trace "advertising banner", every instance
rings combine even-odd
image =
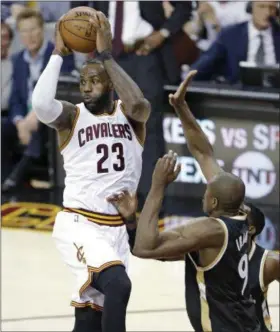
[[[254,119],[230,119],[214,117],[197,120],[204,132],[213,146],[215,155],[219,163],[226,171],[231,172],[241,177],[246,186],[246,198],[261,208],[266,218],[265,228],[256,240],[259,244],[268,249],[280,249],[279,236],[279,141],[279,124],[254,121]],[[170,217],[165,219],[166,227],[169,228],[184,223],[188,218],[201,216],[202,210],[201,200],[204,194],[206,182],[198,164],[191,155],[188,150],[180,120],[172,114],[166,113],[163,124],[166,152],[170,149],[178,153],[178,159],[182,165],[182,169],[176,181],[167,188],[167,197],[166,212]]]
[[[266,205],[279,205],[279,125],[272,123],[262,123],[254,121],[254,119],[230,119],[213,117],[205,119],[197,120],[213,146],[215,155],[220,165],[227,171],[241,177],[246,186],[246,197],[252,201]],[[178,153],[179,161],[182,165],[182,169],[175,183],[170,186],[168,193],[170,195],[188,196],[201,198],[205,189],[205,179],[201,172],[197,163],[189,153],[183,133],[182,127],[179,119],[171,114],[166,114],[163,123],[165,143],[167,152],[170,148]]]

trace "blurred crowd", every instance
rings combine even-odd
[[[164,143],[161,123],[162,119],[163,88],[165,84],[177,85],[189,69],[198,69],[196,80],[209,82],[220,80],[233,84],[240,80],[239,62],[245,61],[262,65],[273,65],[280,62],[280,45],[279,2],[266,0],[257,2],[245,1],[141,1],[128,2],[122,1],[58,1],[54,2],[32,1],[1,1],[1,87],[2,91],[1,108],[2,119],[1,124],[2,156],[1,171],[2,190],[7,191],[20,185],[28,173],[33,172],[34,165],[44,157],[47,139],[45,126],[39,123],[32,110],[31,101],[32,92],[37,80],[47,63],[52,53],[55,22],[70,9],[79,6],[89,6],[106,13],[111,24],[115,47],[113,51],[116,60],[137,83],[152,106],[152,114],[148,124],[148,134],[143,158],[147,181],[141,180],[142,192],[147,192],[155,160],[164,153]],[[63,61],[62,74],[75,75],[87,57],[92,56],[74,52]]]

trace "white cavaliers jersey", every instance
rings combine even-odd
[[[113,205],[107,202],[106,197],[112,194],[127,190],[131,193],[136,192],[141,175],[142,165],[142,154],[143,148],[139,142],[128,120],[122,110],[120,99],[115,104],[114,112],[110,115],[93,115],[88,111],[83,103],[77,105],[78,110],[70,138],[66,146],[63,147],[61,152],[64,160],[64,168],[66,172],[65,187],[63,201],[64,207],[89,210],[99,213],[108,214],[116,214],[118,212]]]

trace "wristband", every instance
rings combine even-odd
[[[136,228],[134,229],[127,229],[128,239],[129,244],[131,252],[133,250],[135,242],[136,236]]]
[[[129,218],[124,218],[124,221],[126,225],[133,225],[137,223],[137,219],[136,214],[131,215]]]
[[[107,50],[105,50],[98,54],[98,58],[103,62],[107,60],[109,60],[113,58],[111,51]]]
[[[52,53],[52,55],[57,55],[61,57],[62,59],[63,56],[61,52],[59,50],[55,49],[54,49]]]

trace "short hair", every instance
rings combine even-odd
[[[255,236],[259,235],[263,230],[265,226],[265,216],[263,212],[257,207],[252,203],[250,203],[246,202],[245,204],[250,208],[250,212],[249,213],[253,224],[256,230]]]
[[[14,34],[12,28],[6,23],[2,21],[1,22],[1,31],[3,26],[4,27],[7,29],[9,36],[10,41],[12,41],[12,40],[14,36]]]
[[[32,18],[36,18],[40,26],[43,27],[44,23],[44,20],[42,15],[39,11],[28,8],[26,8],[22,12],[21,11],[17,17],[16,22],[16,27],[18,28],[19,23],[23,20]]]
[[[103,65],[103,62],[101,58],[98,55],[93,58],[91,58],[87,60],[83,63],[83,66],[94,64],[99,64]]]
[[[233,174],[225,172],[222,172],[216,176],[212,182],[210,182],[210,186],[212,191],[212,195],[218,199],[219,208],[223,209],[226,212],[234,212],[238,211],[244,200],[245,196],[245,187],[244,183],[240,178]]]

